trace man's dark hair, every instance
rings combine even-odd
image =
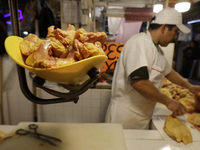
[[[150,24],[149,29],[151,30],[155,30],[159,28],[159,27],[163,25],[161,24]],[[172,29],[172,28],[176,26],[176,25],[167,24],[167,26],[170,32]]]

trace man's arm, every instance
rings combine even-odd
[[[171,99],[164,94],[159,91],[153,84],[152,82],[147,79],[134,79],[133,81],[132,79],[132,84],[133,88],[139,92],[142,95],[148,99],[152,101],[158,102],[163,104],[166,105],[167,108],[173,112],[173,115],[178,116],[182,115],[186,113],[186,109],[180,102],[173,99]]]

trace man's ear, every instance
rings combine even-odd
[[[160,27],[161,29],[162,35],[164,33],[167,27],[167,26],[168,25],[164,24]]]

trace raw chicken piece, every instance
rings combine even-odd
[[[61,66],[68,64],[70,64],[76,62],[77,60],[75,56],[75,50],[71,49],[68,54],[66,58],[58,58],[56,63],[56,67]]]
[[[181,141],[185,144],[191,143],[192,141],[192,137],[191,133],[189,129],[185,124],[180,121],[175,117],[174,117],[171,115],[169,115],[166,120],[164,126],[164,128],[163,128],[167,135],[178,142],[182,142]]]
[[[170,98],[177,100],[178,100],[185,97],[193,97],[194,99],[194,95],[193,93],[189,91],[189,89],[183,87],[175,84],[170,81],[166,78],[164,76],[162,84],[162,89],[164,89],[168,90],[170,94]],[[184,79],[187,80],[189,79]]]
[[[55,38],[61,42],[65,47],[71,47],[69,46],[73,45],[73,41],[75,33],[75,27],[73,25],[69,25],[67,29],[66,30],[62,30],[58,28],[56,29],[54,29],[54,26],[50,26],[48,29],[47,39],[51,37],[54,38]]]
[[[29,56],[26,60],[26,64],[33,67],[44,68],[52,68],[61,66],[72,63],[76,62],[75,55],[75,51],[73,49],[69,51],[69,52],[66,58],[62,58],[54,57],[53,56],[52,48],[53,50],[52,44],[50,39],[48,39],[41,43],[40,46],[37,51],[36,51],[30,55]]]
[[[51,50],[52,46],[51,45],[51,41],[49,40],[47,40],[43,42],[40,45],[40,46],[37,51],[34,52],[33,61],[34,61],[34,65],[33,65],[34,67],[43,68],[50,68],[55,66],[57,58],[52,56],[52,52]]]
[[[196,105],[194,97],[186,97],[179,99],[179,103],[180,101],[185,107],[187,112],[192,112],[196,110]]]
[[[99,55],[105,55],[105,53],[102,47],[103,47],[101,43],[97,41],[97,43],[96,41],[94,45],[99,49]]]
[[[105,42],[107,38],[107,37],[106,33],[102,32],[95,32],[97,33],[91,32],[87,32],[82,28],[77,30],[76,30],[74,39],[78,39],[79,41],[83,43],[86,42],[96,44],[94,43],[98,41],[101,43],[102,47]]]
[[[0,142],[4,140],[3,139],[4,132],[0,130]]]
[[[74,46],[76,50],[76,54],[75,54],[78,59],[79,60],[80,60],[94,56],[98,55],[102,55],[105,54],[102,48],[101,49],[101,44],[100,42],[96,42],[95,45],[92,43],[85,42],[83,43],[76,39],[74,41]]]
[[[162,87],[160,91],[164,94],[170,98],[172,98],[172,94],[170,93],[169,89],[163,88]]]
[[[200,126],[200,113],[191,113],[193,114],[189,114],[187,121],[192,124],[196,126]]]
[[[51,41],[52,50],[53,54],[54,57],[65,58],[66,58],[67,54],[68,56],[69,51],[70,50],[66,49],[62,43],[59,43],[61,42],[54,38],[49,38]]]
[[[67,29],[66,30],[62,30],[58,28],[56,29],[54,29],[54,26],[50,26],[48,29],[47,39],[51,39],[52,43],[52,47],[53,55],[56,57],[65,58],[68,54],[69,53],[69,49],[72,49],[73,47],[73,41],[75,33],[75,29],[73,25],[69,25]]]
[[[24,37],[22,42],[20,42],[19,46],[22,53],[22,54],[27,56],[31,54],[35,51],[37,50],[40,45],[41,41],[42,42],[35,34],[31,34],[31,32],[28,36]]]

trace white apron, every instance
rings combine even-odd
[[[144,33],[140,34],[133,38],[137,41],[130,39],[124,47],[121,54],[116,66],[115,71],[113,78],[111,98],[110,104],[109,104],[105,120],[106,122],[115,123],[121,123],[124,129],[148,129],[149,125],[155,106],[156,102],[151,101],[145,98],[135,90],[131,87],[128,77],[134,70],[143,66],[148,66],[149,79],[155,86],[156,88],[160,89],[162,82],[162,77],[170,73],[171,72],[171,68],[166,59],[162,51],[158,52],[158,51],[152,40],[149,32],[146,33],[148,34]],[[139,56],[143,57],[141,54],[145,54],[144,58],[136,58],[138,57],[137,53],[141,53]],[[140,42],[137,46],[137,42]],[[138,51],[134,51],[135,48]],[[136,56],[131,59],[132,56]]]

